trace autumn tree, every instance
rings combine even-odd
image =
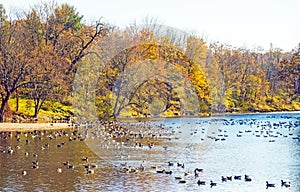
[[[280,49],[272,47],[267,51],[257,49],[237,48],[225,44],[213,43],[209,45],[201,38],[183,33],[171,31],[158,24],[151,23],[143,27],[133,26],[123,31],[115,30],[108,24],[98,21],[89,24],[85,23],[83,17],[74,7],[67,4],[58,4],[52,1],[34,6],[29,12],[16,13],[8,20],[4,6],[0,3],[0,93],[1,97],[0,116],[2,122],[5,112],[9,110],[8,101],[13,95],[18,99],[22,95],[34,101],[34,117],[38,116],[39,111],[46,100],[61,100],[66,97],[74,96],[72,84],[76,84],[82,88],[83,96],[79,90],[77,97],[81,103],[77,110],[88,111],[91,105],[97,105],[97,114],[102,118],[115,118],[122,114],[148,115],[152,113],[156,115],[169,114],[175,114],[182,115],[194,107],[205,113],[231,111],[268,111],[284,109],[292,110],[297,108],[299,102],[300,82],[299,56],[300,46],[290,52],[284,52]],[[75,77],[78,71],[83,72],[77,82]],[[95,94],[96,100],[91,98]]]
[[[284,82],[284,87],[281,87],[285,90],[289,97],[291,97],[294,95],[299,95],[300,93],[300,43],[297,48],[291,53],[291,56],[285,58],[281,61],[280,65],[279,74],[278,76],[280,80]]]
[[[100,73],[99,82],[99,88],[98,93],[104,93],[103,88],[106,87],[106,93],[112,92],[114,95],[111,99],[112,115],[115,119],[124,109],[130,109],[141,114],[149,114],[151,110],[151,106],[159,104],[162,108],[161,113],[175,107],[174,111],[179,112],[181,104],[187,103],[192,100],[186,96],[191,95],[193,91],[197,99],[190,108],[199,109],[199,104],[205,112],[210,110],[209,102],[207,99],[208,90],[205,78],[199,67],[196,63],[177,48],[170,40],[167,36],[154,36],[150,29],[145,29],[133,34],[126,31],[121,34],[116,34],[118,39],[116,43],[107,43],[114,46],[108,50],[116,53],[105,67],[105,71]],[[122,43],[126,43],[126,48],[122,50],[118,46],[122,47]],[[187,87],[187,80],[195,86]],[[178,100],[178,97],[181,98],[181,102],[176,104],[175,100]],[[180,88],[186,88],[186,90]]]
[[[60,56],[55,49],[52,43],[47,42],[47,38],[44,33],[45,29],[45,24],[44,24],[40,14],[41,9],[34,9],[25,15],[25,18],[23,24],[23,32],[25,37],[28,44],[27,48],[31,56],[30,62],[34,67],[30,75],[30,82],[25,86],[27,94],[33,99],[34,103],[34,112],[33,117],[37,117],[40,109],[45,102],[50,97],[53,99],[58,99],[57,95],[55,95],[55,89],[61,89],[65,86],[63,80],[65,79],[65,75],[63,71],[67,70],[65,65],[62,64],[66,62],[65,58]],[[60,91],[61,95],[64,91]]]
[[[210,89],[210,93],[212,101],[212,112],[215,113],[222,113],[226,112],[226,107],[228,107],[228,103],[226,99],[226,94],[227,88],[225,76],[227,75],[225,68],[226,58],[223,54],[224,48],[223,46],[220,46],[215,43],[211,43],[207,51],[207,56],[205,61],[206,65],[206,72],[205,74],[207,78],[209,85]]]
[[[34,66],[30,63],[31,55],[29,50],[27,49],[29,45],[26,42],[26,37],[23,32],[22,24],[23,20],[7,20],[3,16],[1,20],[0,33],[0,81],[1,79],[0,86],[1,101],[0,114],[0,122],[2,122],[6,110],[9,110],[8,101],[13,93],[19,88],[29,83],[30,81],[30,75]]]
[[[59,99],[53,95],[60,96],[65,96],[70,94],[73,76],[77,68],[77,62],[81,60],[85,55],[89,53],[89,47],[95,42],[108,33],[109,27],[105,24],[99,21],[91,25],[84,24],[82,18],[75,8],[66,4],[58,5],[54,2],[50,2],[37,5],[27,13],[23,14],[16,14],[13,20],[7,20],[3,6],[0,7],[1,27],[0,39],[1,43],[0,52],[1,60],[0,65],[1,69],[1,98],[0,121],[3,121],[3,117],[8,101],[11,96],[17,89],[22,88],[26,89],[25,93],[31,96],[34,101],[35,107],[34,117],[36,117],[42,105],[49,97]]]
[[[55,77],[61,79],[66,83],[60,88],[60,92],[67,94],[71,91],[72,80],[77,68],[77,62],[89,53],[89,48],[97,41],[107,34],[110,28],[108,25],[99,20],[90,25],[85,24],[83,21],[83,16],[79,14],[74,7],[67,4],[58,5],[55,3],[45,3],[43,4],[39,4],[34,7],[28,15],[35,16],[35,18],[29,18],[28,22],[32,25],[31,33],[35,35],[39,40],[39,47],[44,48],[37,50],[42,54],[41,50],[48,52],[48,56],[55,58],[60,66],[56,66],[60,73]],[[37,25],[34,23],[41,23]]]
[[[102,22],[98,21],[91,25],[85,25],[82,20],[83,16],[79,15],[75,8],[66,4],[62,5],[54,8],[47,20],[45,31],[46,39],[47,42],[50,41],[56,50],[57,54],[65,58],[66,60],[67,71],[65,71],[67,75],[76,72],[76,63],[88,53],[88,48],[95,42],[100,38],[106,35],[109,30],[109,26]]]

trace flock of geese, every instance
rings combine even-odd
[[[125,143],[129,144],[133,147],[146,147],[151,149],[156,145],[150,141],[152,140],[143,141],[144,138],[169,138],[163,136],[167,135],[169,130],[163,124],[157,127],[159,131],[153,132],[153,128],[145,123],[141,129],[136,130],[132,129],[138,127],[135,125],[127,124],[126,126],[122,123],[112,123],[98,122],[98,123],[82,125],[63,130],[45,130],[23,131],[17,131],[13,132],[9,131],[0,131],[0,155],[5,153],[13,155],[16,150],[21,150],[19,145],[13,146],[9,145],[5,146],[2,143],[7,144],[6,140],[16,139],[16,143],[24,142],[27,146],[45,137],[51,140],[54,139],[67,138],[68,143],[76,140],[79,141],[85,141],[88,137],[94,139],[104,135],[107,139],[103,142],[119,143],[123,144]],[[300,141],[300,135],[294,135],[294,129],[299,126],[299,121],[284,121],[276,123],[271,123],[271,121],[260,121],[256,119],[246,119],[242,120],[234,119],[222,119],[223,124],[225,127],[224,129],[220,129],[213,135],[207,135],[207,138],[217,141],[224,141],[229,138],[225,126],[244,126],[250,129],[243,130],[239,130],[236,136],[238,137],[242,137],[246,134],[251,134],[256,137],[269,138],[269,142],[275,142],[276,139],[280,137],[285,138],[291,138]],[[175,180],[182,184],[189,182],[184,177],[191,175],[195,176],[195,183],[199,185],[210,185],[210,187],[214,187],[218,185],[218,181],[209,180],[209,182],[199,179],[201,174],[204,170],[201,168],[195,168],[193,174],[185,171],[183,176],[175,176]],[[226,182],[236,180],[244,180],[244,182],[250,182],[253,180],[249,175],[245,174],[243,175],[221,176],[219,182]],[[82,157],[81,160],[84,164],[82,165],[86,174],[94,174],[98,166],[94,163],[90,163],[88,157]],[[122,168],[127,173],[135,173],[145,171],[146,167],[142,165],[135,167],[126,166],[126,162]],[[57,174],[63,173],[65,168],[68,169],[73,169],[77,166],[68,161],[61,162],[61,166],[57,167],[56,170]],[[31,170],[39,169],[40,163],[38,160],[39,151],[32,153],[33,160],[31,166]],[[158,169],[156,165],[151,167],[158,174],[173,175],[175,172],[169,169]],[[176,166],[179,168],[185,169],[185,164],[177,162],[167,162],[166,166],[170,168]],[[291,182],[281,180],[281,187],[292,187]],[[47,141],[39,150],[47,150],[50,146]],[[67,142],[59,142],[55,147],[59,149],[64,146]],[[274,183],[270,183],[266,180],[266,188],[276,187]],[[85,132],[79,131],[78,127],[86,127],[88,131],[90,129],[89,133]],[[21,175],[25,176],[28,175],[28,170],[21,170]],[[29,153],[25,151],[23,156],[29,156]],[[175,133],[173,129],[171,133]],[[108,147],[104,145],[101,147]],[[204,129],[202,129],[203,134]]]
[[[190,172],[186,172],[181,176],[178,175],[174,176],[175,180],[178,180],[178,183],[183,184],[185,184],[192,179],[187,180],[186,178],[189,177],[189,178],[194,177],[195,181],[194,182],[199,186],[205,185],[209,185],[211,188],[217,186],[218,182],[216,181],[210,180],[209,182],[200,179],[201,174],[204,172],[204,168],[195,168],[193,172],[193,174]],[[154,169],[157,174],[161,174],[170,175],[176,173],[169,168],[175,166],[182,168],[182,169],[186,168],[184,163],[167,162],[167,167],[170,167],[167,169],[160,169],[159,170],[157,166],[151,166],[150,169]],[[249,175],[245,174],[246,175],[221,176],[220,180],[218,180],[222,183],[231,181],[235,180],[239,181],[244,180],[244,182],[250,182],[253,180],[252,179]],[[123,169],[126,173],[134,173],[141,172],[145,171],[145,167],[142,164],[138,167],[128,167],[125,162]],[[281,180],[281,187],[285,187],[288,188],[292,187],[291,182]],[[270,188],[275,187],[275,184],[267,182],[266,180],[266,189]]]
[[[39,156],[42,151],[47,150],[51,147],[51,148],[55,148],[58,150],[64,146],[67,142],[60,142],[60,138],[61,139],[66,139],[70,142],[77,141],[84,141],[85,137],[77,130],[73,128],[66,130],[44,130],[22,131],[4,131],[0,132],[0,155],[3,154],[3,155],[7,154],[13,158],[15,153],[19,153],[20,149],[21,151],[22,142],[24,142],[26,146],[39,141],[42,143],[46,136],[49,140],[54,140],[59,141],[55,146],[50,146],[49,142],[44,143],[41,147],[34,152],[30,153],[27,151],[24,152],[24,157],[32,159],[30,168],[33,170],[38,170],[41,168],[40,165]],[[94,163],[90,163],[88,157],[81,157],[82,166],[84,167],[86,174],[94,174],[95,170],[98,166]],[[72,170],[76,166],[69,161],[64,161],[66,162],[61,162],[61,166],[56,167],[56,173],[63,173],[64,168]],[[22,169],[21,175],[25,176],[29,174],[27,169]],[[12,146],[11,143],[17,143],[17,146]],[[12,139],[15,139],[16,142],[12,142]]]
[[[300,141],[300,134],[296,135],[294,133],[295,129],[300,126],[300,120],[296,121],[278,121],[277,123],[273,123],[270,121],[261,120],[253,118],[251,119],[218,119],[214,121],[222,121],[223,126],[211,135],[208,135],[207,138],[217,141],[225,141],[229,136],[226,129],[227,126],[233,126],[237,127],[236,137],[240,138],[242,137],[251,135],[257,138],[263,138],[268,140],[268,142],[274,142],[280,138],[289,138]],[[268,115],[268,118],[275,118],[273,117]]]
[[[243,137],[247,135],[251,135],[259,138],[263,138],[268,139],[269,142],[275,142],[279,138],[288,138],[300,141],[300,135],[295,135],[294,133],[296,128],[299,128],[300,124],[300,121],[280,121],[276,123],[271,123],[271,121],[260,120],[255,118],[251,119],[218,119],[211,121],[222,121],[223,127],[214,132],[210,135],[206,135],[207,138],[216,141],[223,141],[227,140],[230,134],[226,131],[226,126],[236,126],[239,130],[239,127],[243,127],[246,129],[240,129],[236,135],[236,137]],[[228,181],[239,180],[244,180],[244,182],[251,182],[252,178],[246,174],[244,176],[240,175],[226,176],[221,176],[220,181],[223,183]],[[217,186],[218,182],[213,180],[207,181],[201,180],[199,179],[195,182],[199,185],[210,185],[211,188]],[[155,169],[157,174],[164,174],[169,175],[174,174],[174,171],[167,169],[163,169],[157,170],[157,166],[152,166],[151,168]],[[183,178],[191,174],[185,171],[184,176],[175,176],[175,180],[178,180],[178,183],[186,183],[189,181]],[[290,181],[285,181],[281,180],[281,184],[277,184],[283,187],[289,188],[293,186]],[[195,178],[198,178],[203,169],[195,168],[194,173]],[[195,134],[200,131],[201,133],[205,133],[205,128],[200,129],[193,129],[191,135]],[[271,188],[275,187],[275,183],[269,183],[269,181],[266,181],[266,188]],[[130,173],[134,172],[135,169],[131,167],[132,168],[124,167],[125,171]],[[183,168],[185,167],[184,163],[177,163],[177,166]],[[167,162],[168,166],[174,166],[175,162]],[[136,169],[141,170],[145,170],[142,165]],[[202,142],[205,138],[201,137]],[[174,127],[168,127],[172,128],[174,133]],[[270,116],[267,118],[275,118]],[[283,118],[289,118],[288,116]],[[195,124],[201,124],[200,122]]]

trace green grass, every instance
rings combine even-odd
[[[63,118],[67,116],[72,116],[72,106],[63,105],[62,103],[54,101],[45,101],[44,105],[42,106],[38,115],[38,118],[52,117],[53,119]],[[19,98],[19,108],[18,113],[21,113],[27,116],[33,116],[34,114],[34,104],[33,100],[24,98]],[[17,99],[13,98],[9,100],[9,105],[11,110],[15,112],[16,112],[16,100]]]
[[[52,119],[58,119],[63,118],[67,116],[73,116],[72,105],[68,102],[61,103],[56,101],[46,101],[42,107],[38,115],[39,122],[47,121],[50,116]],[[252,108],[257,111],[266,112],[274,111],[289,110],[300,110],[300,99],[298,98],[293,101],[290,105],[286,105],[282,102],[274,102],[267,104],[268,103],[258,104],[252,104]],[[34,115],[34,105],[33,100],[25,98],[19,98],[19,109],[17,114],[24,116],[31,117]],[[178,109],[173,106],[162,114],[159,114],[166,117],[175,117],[178,113]],[[123,117],[129,117],[133,115],[138,115],[138,113],[128,108],[124,110],[119,114]],[[12,97],[9,101],[9,104],[11,111],[16,112],[16,99]],[[249,112],[247,107],[244,112]],[[206,116],[209,114],[203,114]],[[240,111],[243,112],[243,110]],[[275,100],[276,101],[276,97]]]

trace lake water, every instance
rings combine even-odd
[[[300,111],[292,113],[275,113],[231,115],[208,118],[176,118],[154,119],[147,123],[121,123],[116,126],[108,125],[109,131],[98,125],[88,126],[84,129],[73,129],[67,130],[16,133],[0,133],[0,191],[221,191],[225,192],[240,191],[300,191]],[[288,188],[281,186],[281,180],[291,182],[292,187]],[[199,177],[195,178],[194,172],[195,168],[200,168],[204,171],[199,173]],[[232,181],[221,182],[222,177],[232,176]],[[180,176],[187,183],[180,183],[174,176]],[[266,181],[275,184],[275,188],[271,187],[266,188]],[[172,174],[156,173],[161,170],[172,171]],[[206,182],[206,185],[197,185],[199,179]],[[251,178],[250,183],[244,180],[245,174]],[[124,127],[132,131],[124,135]],[[242,176],[241,180],[235,180],[233,176]],[[86,168],[89,163],[98,167]],[[210,187],[211,180],[218,185]],[[177,163],[184,164],[184,168],[177,166]],[[167,162],[173,162],[174,166],[169,166]],[[38,161],[38,168],[33,168]],[[68,161],[69,165],[62,165]],[[88,157],[88,162],[83,158]],[[21,173],[26,171],[26,176]]]

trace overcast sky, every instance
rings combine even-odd
[[[75,7],[80,14],[84,15],[85,20],[90,21],[103,17],[108,22],[122,28],[131,24],[135,21],[140,24],[146,17],[155,18],[162,24],[181,29],[191,33],[195,33],[209,41],[217,41],[239,47],[244,46],[251,48],[260,46],[267,50],[272,42],[274,47],[277,47],[289,51],[297,46],[300,41],[300,0],[147,0],[62,0],[56,2],[66,2]],[[14,7],[25,9],[29,9],[29,7],[39,2],[48,0],[0,0],[7,10],[11,10]]]

